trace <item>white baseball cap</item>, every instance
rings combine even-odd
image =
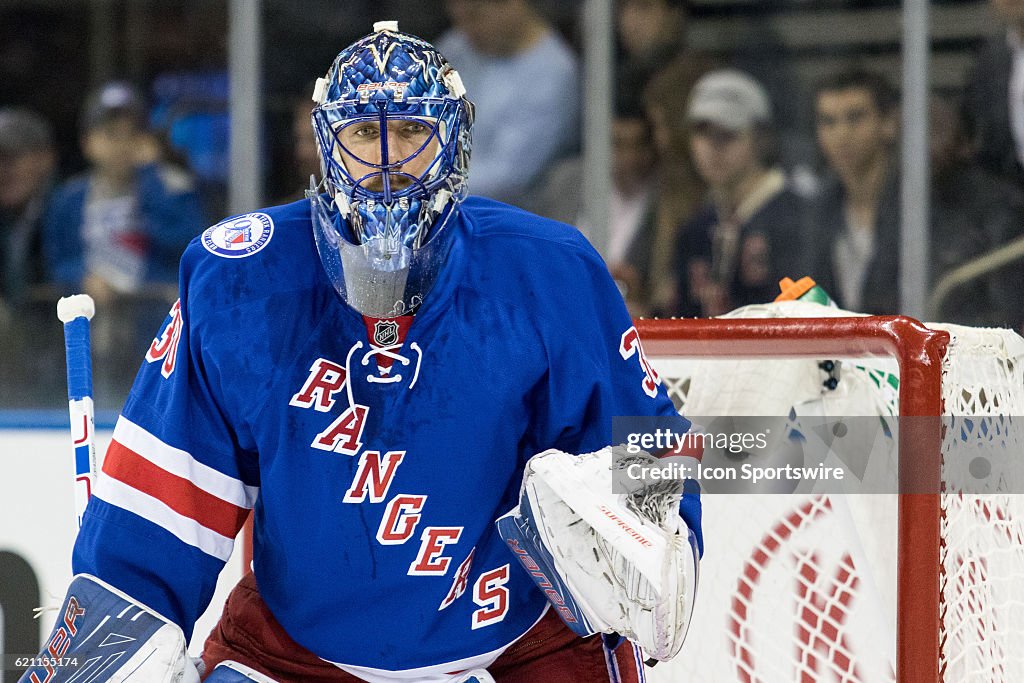
[[[771,119],[771,107],[767,94],[762,86],[746,73],[732,69],[712,71],[702,77],[695,85],[691,93],[688,108],[687,117],[690,123],[711,123],[730,130],[738,131],[748,129],[757,124],[769,123]]]

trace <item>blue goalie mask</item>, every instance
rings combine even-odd
[[[327,274],[343,300],[363,314],[376,317],[392,317],[414,311],[432,287],[448,255],[451,241],[448,227],[465,195],[474,111],[458,74],[428,42],[397,31],[397,22],[379,22],[373,32],[339,53],[326,76],[317,82],[312,120],[320,152],[322,179],[318,185],[313,179],[308,195],[313,205],[313,221],[317,246]]]

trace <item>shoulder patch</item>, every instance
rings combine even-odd
[[[264,248],[270,241],[274,230],[274,223],[270,216],[264,213],[250,213],[223,221],[207,229],[203,234],[201,240],[207,251],[225,258],[243,258],[256,253]]]

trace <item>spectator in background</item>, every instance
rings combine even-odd
[[[650,124],[637,97],[619,96],[611,129],[613,150],[612,167],[612,191],[609,203],[609,232],[606,244],[594,244],[603,254],[610,270],[622,290],[631,314],[635,317],[649,314],[651,284],[648,280],[652,256],[656,181],[656,154]],[[593,238],[582,203],[583,187],[588,175],[580,156],[574,156],[555,166],[538,189],[531,210],[548,217],[575,225],[593,242]]]
[[[5,407],[46,406],[61,396],[61,373],[52,372],[62,357],[59,326],[54,324],[54,297],[42,295],[45,278],[42,248],[43,212],[55,183],[58,161],[53,129],[49,122],[26,108],[4,107],[0,109],[0,402]]]
[[[114,353],[130,368],[142,342],[147,341],[175,295],[179,255],[206,224],[201,209],[201,202],[190,173],[162,161],[159,140],[146,129],[146,110],[139,92],[123,82],[110,82],[86,98],[81,125],[81,144],[90,169],[56,188],[45,219],[44,250],[51,278],[68,290],[84,290],[96,299],[97,306],[115,312],[103,319],[119,322],[110,329],[94,326],[94,346],[99,354]]]
[[[618,83],[633,84],[642,88],[656,73],[679,56],[684,56],[689,8],[689,0],[621,0],[617,5],[616,25],[621,55],[618,71]]]
[[[772,300],[777,293],[777,284],[781,277],[802,275],[799,244],[806,215],[804,200],[787,186],[786,175],[776,164],[770,103],[764,88],[746,73],[731,69],[711,72],[696,83],[689,104],[688,117],[691,127],[691,151],[698,173],[709,188],[709,202],[682,228],[676,262],[682,270],[680,299],[683,314],[707,317],[719,315],[740,306]]]
[[[306,91],[290,99],[290,112],[288,134],[289,144],[284,158],[287,169],[283,174],[282,189],[283,194],[274,204],[282,204],[305,199],[305,191],[309,189],[310,175],[320,173],[320,165],[316,140],[310,133],[311,127],[311,114],[314,104],[311,97],[314,85],[310,84]]]
[[[695,48],[688,39],[693,26],[691,11],[694,4],[691,0],[621,0],[617,3],[616,26],[619,49],[616,83],[643,87],[665,68],[678,71],[676,80],[684,87],[675,95],[684,107],[688,100],[690,87],[702,75],[713,68],[732,68],[745,72],[755,79],[768,94],[774,114],[774,134],[780,141],[779,151],[787,168],[795,168],[806,183],[812,183],[814,149],[801,81],[793,67],[793,59],[777,32],[761,13],[754,13],[746,19],[731,17],[716,37],[717,51],[706,40],[701,48]],[[710,49],[721,55],[713,57],[699,49]],[[723,43],[732,47],[722,51]]]
[[[165,160],[173,157],[188,168],[201,198],[206,215],[224,215],[227,205],[227,188],[231,167],[229,156],[229,91],[228,58],[229,12],[223,3],[160,2],[148,4],[146,11],[151,35],[147,35],[148,73],[147,112],[151,132],[158,132],[164,142]],[[296,58],[279,51],[263,70],[268,82],[278,73],[281,63]],[[301,3],[308,15],[318,16],[317,26],[330,24],[322,7],[311,7],[311,1]],[[305,55],[309,50],[292,51]]]
[[[146,130],[146,109],[138,92],[126,83],[112,82],[90,95],[86,102],[82,120],[82,149],[91,167],[85,174],[72,178],[57,189],[47,212],[45,249],[52,279],[73,288],[82,288],[102,302],[123,294],[138,294],[147,283],[176,283],[179,254],[205,224],[191,175],[183,169],[161,162],[160,142]]]
[[[932,280],[936,281],[950,270],[1024,234],[1024,198],[1018,188],[981,167],[975,160],[970,119],[965,120],[958,102],[953,97],[934,94],[930,103],[931,136],[930,151],[932,172],[931,243]],[[974,326],[1001,326],[1019,329],[1024,321],[1024,306],[1019,293],[1024,290],[1024,270],[1018,262],[974,281],[952,292],[939,312],[941,321]]]
[[[436,44],[457,69],[468,89],[475,93],[476,115],[473,138],[473,182],[470,192],[513,203],[522,203],[528,192],[555,160],[574,149],[579,137],[579,79],[577,59],[568,46],[529,0],[447,0],[446,5],[454,25]]]
[[[899,301],[899,180],[895,163],[895,146],[898,129],[898,94],[883,76],[858,68],[830,75],[818,83],[814,91],[817,142],[828,166],[828,172],[816,201],[812,219],[813,232],[805,241],[812,251],[810,275],[827,290],[842,308],[869,313],[897,313]]]
[[[0,308],[18,309],[24,305],[32,287],[44,282],[44,271],[42,245],[42,219],[45,206],[54,184],[58,161],[52,128],[46,120],[28,109],[16,108],[0,108]]]
[[[167,142],[167,148],[188,166],[207,215],[224,215],[227,207],[227,189],[230,170],[229,147],[228,74],[221,68],[179,71],[159,74],[152,84],[153,108],[149,118],[154,127]]]
[[[643,101],[651,126],[658,164],[654,214],[654,223],[649,270],[645,278],[651,285],[648,296],[652,315],[675,315],[679,309],[677,267],[673,261],[676,253],[679,228],[692,218],[704,200],[705,186],[693,167],[689,144],[689,126],[687,120],[687,101],[693,86],[702,75],[711,69],[710,62],[695,60],[676,60],[656,74],[644,88]]]
[[[1006,30],[994,36],[983,46],[966,81],[964,106],[974,121],[977,137],[977,158],[981,165],[991,172],[1005,177],[1024,189],[1024,94],[1024,0],[990,0],[993,10],[1006,26]]]

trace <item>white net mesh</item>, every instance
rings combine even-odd
[[[1018,459],[1022,451],[1019,422],[1024,414],[1024,340],[1010,331],[934,325],[951,333],[951,341],[943,367],[943,399],[950,424],[943,436],[943,481],[948,493],[942,497],[942,591],[943,639],[941,668],[945,681],[1024,681],[1024,591],[1020,586],[1024,573],[1024,497],[1014,494],[1023,490]]]
[[[704,496],[708,554],[690,636],[680,658],[652,676],[652,680],[751,681],[895,681],[896,541],[897,495],[784,495]],[[1014,416],[1024,415],[1024,340],[1012,332],[935,324],[928,327],[949,331],[951,339],[943,364],[942,395],[949,426],[943,433],[943,485],[940,552],[943,566],[940,670],[945,681],[1024,681],[1024,587],[1024,498],[1011,493],[1024,490],[1018,468],[1012,467],[1024,445],[1012,428]],[[667,389],[684,414],[765,416],[817,411],[827,415],[876,416],[885,421],[899,414],[898,367],[894,357],[839,359],[837,364],[822,366],[818,360],[694,360],[652,356]],[[787,302],[744,308],[728,315],[741,318],[846,317],[857,314],[803,302]],[[869,461],[861,482],[868,491],[872,480],[893,481],[896,469],[896,439],[889,454]],[[960,490],[984,491],[987,495],[961,494]]]

